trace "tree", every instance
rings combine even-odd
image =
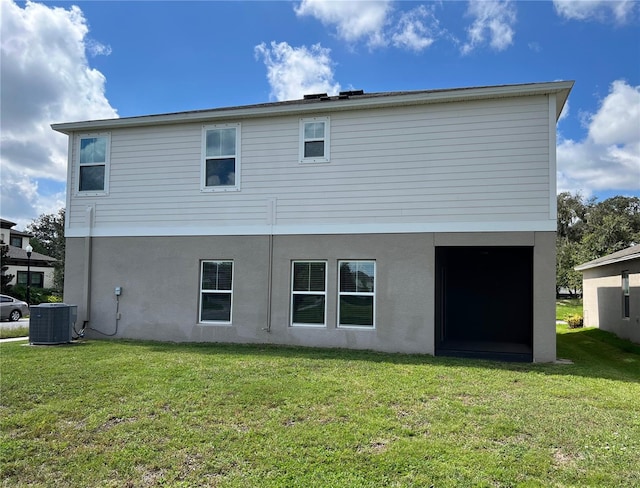
[[[582,274],[574,269],[577,266],[583,262],[582,256],[581,247],[579,242],[574,242],[563,239],[557,240],[556,269],[556,290],[558,293],[561,288],[568,290],[570,295],[574,296],[580,294],[582,289]]]
[[[557,226],[556,249],[556,293],[562,288],[567,289],[573,295],[578,294],[582,290],[581,274],[574,269],[580,262],[582,253],[580,244],[584,233],[586,215],[590,202],[585,202],[579,192],[574,195],[568,192],[562,192],[557,197]]]
[[[57,214],[43,214],[27,226],[27,231],[34,236],[30,241],[34,251],[53,257],[57,260],[54,264],[54,288],[58,293],[62,293],[64,284],[65,242],[64,230],[65,224],[65,208],[59,210]]]
[[[568,288],[572,294],[581,291],[581,273],[574,271],[575,266],[623,249],[640,242],[640,198],[634,197],[616,196],[597,203],[595,199],[584,200],[580,193],[572,194],[565,192],[557,196],[558,217],[557,222],[556,259],[556,282],[558,288]]]
[[[9,267],[5,265],[8,255],[9,246],[3,242],[0,245],[0,261],[1,265],[0,272],[0,292],[4,294],[8,293],[11,287],[12,286],[8,284],[13,280],[14,275],[5,273]]]
[[[568,192],[564,192],[557,195],[557,237],[573,242],[579,242],[584,231],[586,213],[589,207],[595,201],[591,200],[585,201],[579,192],[574,195]]]
[[[582,241],[583,251],[586,260],[594,259],[626,248],[636,243],[640,243],[640,198],[634,197],[615,196],[597,204],[590,206],[586,215],[586,224]]]

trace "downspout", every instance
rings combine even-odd
[[[268,267],[268,293],[267,300],[268,298],[267,309],[267,324],[266,331],[270,332],[271,328],[272,318],[272,292],[273,258],[273,235],[274,234],[270,233],[268,243],[269,260]]]
[[[91,206],[87,206],[85,216],[88,230],[88,234],[84,239],[84,265],[83,288],[83,302],[85,313],[83,325],[83,330],[86,328],[91,316],[91,287],[92,265],[92,240],[93,214],[94,208]]]
[[[271,332],[272,316],[272,295],[273,285],[272,281],[273,277],[273,257],[274,227],[276,220],[276,208],[277,202],[276,198],[271,198],[269,201],[269,209],[268,216],[270,231],[268,241],[268,270],[267,282],[268,286],[267,295],[267,322],[266,327],[262,329]]]

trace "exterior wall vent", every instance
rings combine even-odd
[[[72,333],[73,327],[77,319],[77,306],[60,303],[47,303],[30,307],[29,342],[33,344],[48,345],[68,343],[72,341]]]

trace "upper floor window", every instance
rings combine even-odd
[[[15,247],[22,248],[22,237],[16,236],[11,236],[10,241],[10,245]]]
[[[78,152],[78,161],[77,186],[78,192],[87,193],[102,194],[108,191],[110,140],[110,134],[89,134],[80,136]]]
[[[203,151],[202,174],[202,191],[221,191],[240,190],[240,123],[237,124],[222,124],[203,127]]]
[[[329,117],[316,117],[310,118],[300,119],[300,162],[305,163],[309,163],[330,162],[330,122]]]

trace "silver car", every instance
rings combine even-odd
[[[26,302],[13,298],[7,295],[0,295],[0,312],[1,310],[0,319],[3,320],[18,321],[22,317],[29,315],[29,307]]]

